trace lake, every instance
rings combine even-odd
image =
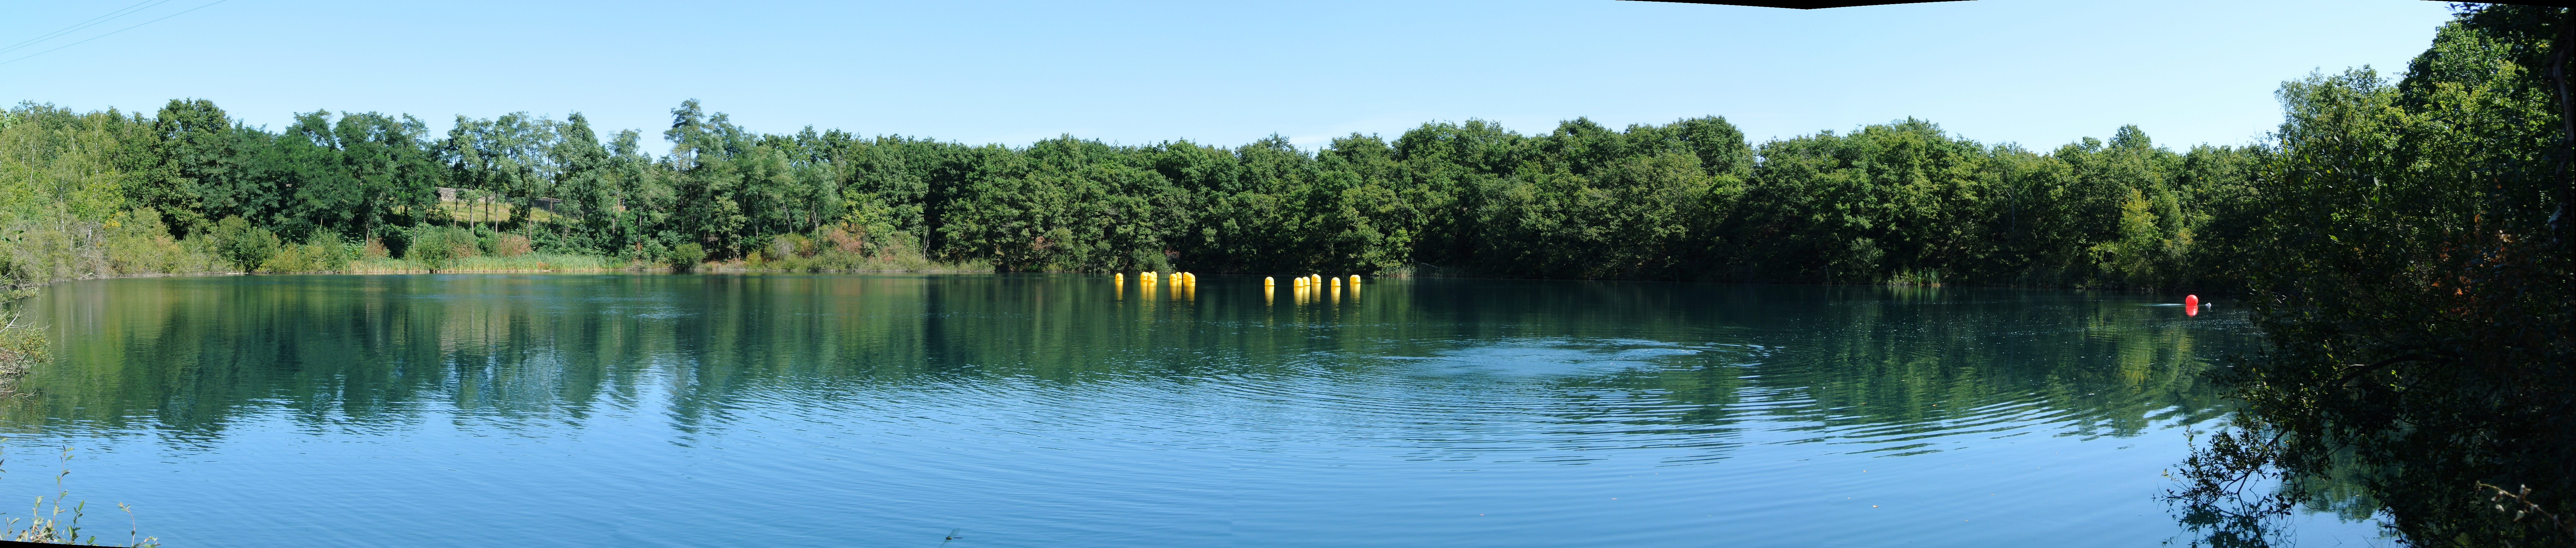
[[[1259,277],[1207,275],[1188,288],[1077,275],[828,275],[446,274],[157,278],[65,282],[15,306],[54,337],[57,359],[23,381],[29,395],[0,407],[8,459],[0,493],[22,500],[54,492],[55,454],[74,446],[64,489],[91,502],[86,532],[122,542],[128,524],[113,502],[134,503],[143,531],[175,546],[1454,546],[2154,546],[2182,533],[2157,495],[2178,485],[2161,475],[2185,456],[2187,431],[2217,427],[2227,405],[2199,374],[2259,341],[2238,307],[2185,316],[2177,295],[2044,290],[1388,278],[1323,292],[1263,288]],[[2307,545],[2385,545],[2370,525],[2316,513],[2300,520]]]

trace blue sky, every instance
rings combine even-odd
[[[2449,10],[2444,3],[2413,0],[2068,2],[1986,0],[1809,11],[1605,0],[1305,2],[550,2],[531,0],[384,3],[288,0],[141,0],[146,8],[93,27],[0,54],[2,62],[83,40],[92,40],[0,65],[0,99],[46,102],[77,109],[155,109],[172,97],[206,97],[247,123],[280,126],[299,110],[375,111],[418,115],[442,133],[457,114],[481,118],[520,110],[557,117],[579,110],[605,130],[637,128],[657,137],[678,101],[694,97],[757,132],[791,132],[804,127],[1018,145],[1061,134],[1133,145],[1180,139],[1231,146],[1279,133],[1306,147],[1355,131],[1393,137],[1426,121],[1483,118],[1529,134],[1582,115],[1610,127],[1723,115],[1759,141],[1917,116],[1984,143],[2016,142],[2041,150],[2134,123],[2166,146],[2253,143],[2279,122],[2273,89],[2313,70],[2372,65],[2392,74],[2425,45]],[[0,24],[0,44],[16,43],[132,5],[139,0],[20,2]]]

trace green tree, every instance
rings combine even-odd
[[[133,191],[131,196],[138,206],[152,208],[162,213],[165,222],[180,235],[209,228],[212,222],[205,214],[205,194],[211,190],[230,187],[229,180],[236,171],[233,164],[241,154],[234,141],[236,135],[231,121],[221,109],[206,99],[173,99],[156,114],[153,122],[160,162],[157,175]]]
[[[699,244],[711,258],[719,259],[736,256],[738,246],[746,241],[752,220],[745,213],[740,192],[744,184],[744,162],[734,161],[747,147],[746,132],[742,128],[732,125],[725,114],[706,115],[697,100],[691,99],[671,111],[674,122],[663,136],[674,145],[662,165],[670,173],[677,209],[669,225],[682,238]]]
[[[2394,84],[2366,68],[2289,82],[2280,93],[2288,118],[2277,133],[2280,149],[2261,164],[2253,194],[2267,213],[2251,234],[2255,256],[2247,270],[2258,321],[2269,341],[2264,354],[2231,367],[2223,378],[2245,403],[2231,428],[2203,445],[2184,466],[2183,517],[2217,544],[2259,545],[2272,539],[2263,524],[2298,504],[2357,504],[2384,512],[2407,543],[2417,545],[2576,545],[2576,446],[2566,410],[2576,399],[2576,331],[2569,323],[2576,285],[2566,216],[2570,144],[2565,49],[2575,28],[2565,7],[2466,6]],[[2339,480],[2361,485],[2359,501],[2329,499],[2320,485]],[[2261,476],[2278,477],[2286,487],[2270,493],[2238,491]]]
[[[567,117],[549,155],[556,164],[554,188],[560,201],[552,211],[558,220],[558,235],[563,247],[585,251],[612,250],[618,239],[616,234],[619,191],[614,157],[608,146],[602,144],[584,116],[576,111]]]
[[[460,115],[439,149],[449,167],[450,178],[461,186],[497,194],[507,203],[509,219],[495,228],[533,234],[537,202],[552,190],[555,166],[549,152],[555,149],[557,122],[520,112],[507,114],[491,119],[473,119]]]

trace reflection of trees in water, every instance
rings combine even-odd
[[[2232,331],[2174,319],[2117,296],[2106,302],[2070,292],[1550,281],[1396,280],[1371,283],[1364,298],[1264,301],[1253,282],[1211,279],[1196,291],[1118,291],[1101,279],[1057,277],[555,276],[266,276],[76,282],[59,285],[37,305],[64,343],[62,373],[29,380],[48,399],[14,416],[23,428],[45,416],[121,429],[146,420],[177,442],[209,442],[245,412],[275,407],[306,429],[384,432],[417,427],[426,408],[449,408],[473,417],[467,426],[584,422],[601,407],[661,406],[681,429],[721,428],[744,398],[784,398],[826,406],[895,388],[1007,379],[1079,388],[1148,379],[1175,384],[1252,383],[1342,375],[1365,380],[1396,365],[1385,357],[1429,357],[1487,340],[1644,341],[1698,350],[1643,359],[1648,366],[1492,381],[1534,386],[1552,409],[1629,421],[1643,435],[1668,426],[1700,432],[1749,420],[1815,421],[1833,431],[1892,425],[1869,436],[1952,428],[1975,408],[2007,403],[2077,435],[2128,436],[2163,418],[2203,419],[2221,411],[2213,394],[2197,382],[2202,356],[2238,345]],[[1776,403],[1745,409],[1748,397]]]
[[[1691,311],[1764,311],[1753,317],[1702,319],[1685,312],[1679,323],[1727,322],[1744,346],[1718,349],[1671,366],[1562,380],[1569,394],[1611,389],[1651,395],[1690,412],[1653,415],[1655,422],[1722,424],[1749,419],[1810,423],[1814,441],[1851,437],[1891,440],[1865,451],[1934,451],[1923,439],[1936,434],[2004,430],[2040,422],[2059,435],[2132,437],[2159,420],[2203,421],[2226,412],[2216,393],[2200,381],[2206,358],[2240,343],[2237,333],[2200,324],[2159,320],[2155,311],[2119,295],[2106,302],[2069,292],[1866,287],[1749,291],[1686,308]]]

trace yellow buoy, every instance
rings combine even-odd
[[[1361,276],[1356,274],[1349,275],[1351,285],[1357,285],[1362,281]]]
[[[1271,277],[1264,277],[1264,283],[1265,287],[1275,286],[1275,280]]]
[[[1335,278],[1331,280],[1331,285],[1337,289],[1342,286],[1340,278]]]

